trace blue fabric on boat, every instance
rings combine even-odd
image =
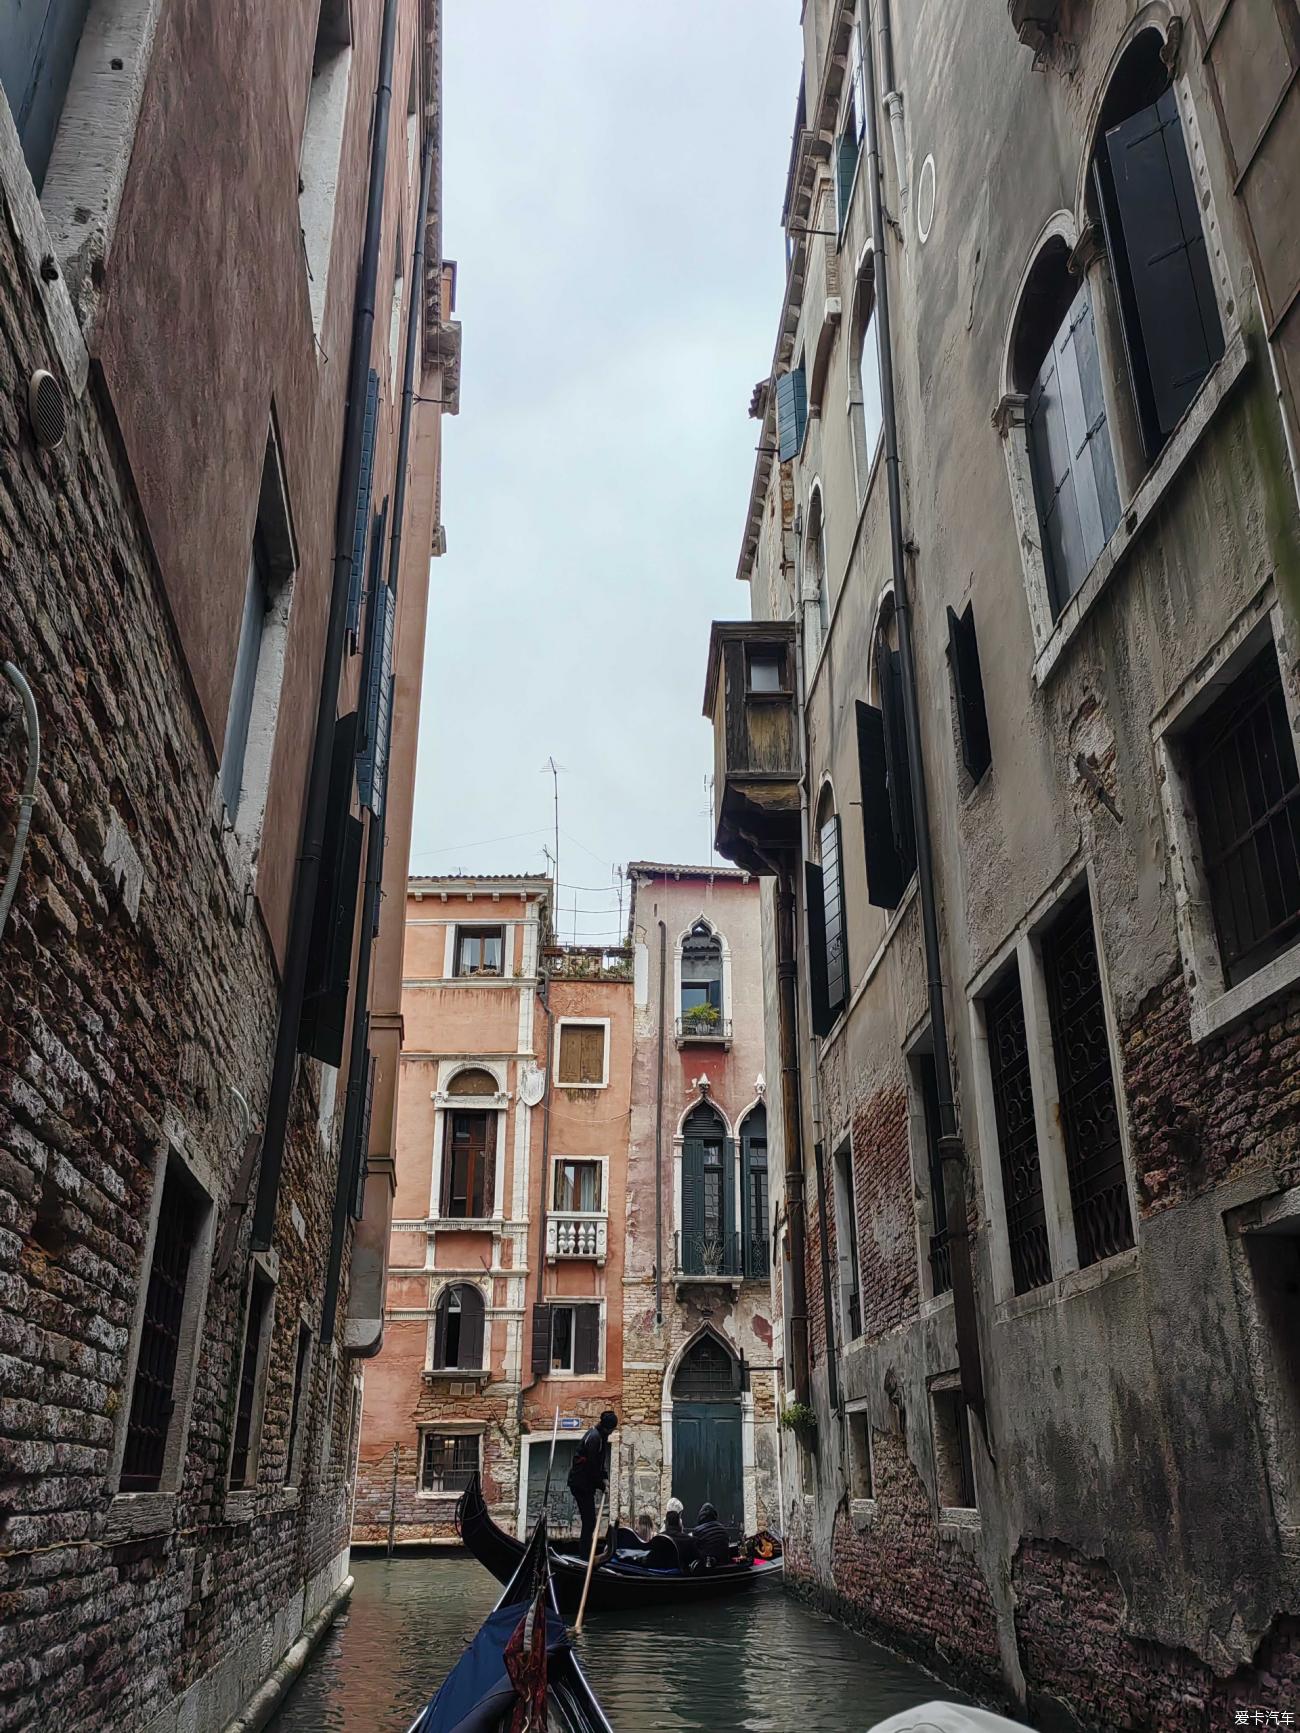
[[[516,1699],[514,1689],[505,1670],[504,1650],[525,1612],[525,1604],[517,1603],[494,1609],[416,1723],[417,1733],[489,1733]],[[547,1613],[548,1674],[553,1659],[568,1646],[567,1627],[555,1613]]]

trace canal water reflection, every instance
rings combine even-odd
[[[590,1620],[581,1642],[584,1665],[618,1733],[688,1733],[733,1729],[757,1733],[857,1733],[901,1708],[952,1693],[921,1671],[803,1607],[775,1587],[692,1611],[602,1615]],[[324,1640],[271,1728],[271,1733],[404,1733],[495,1599],[497,1587],[477,1561],[457,1556],[354,1561],[355,1588],[348,1614]]]

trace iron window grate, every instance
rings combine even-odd
[[[1066,908],[1044,940],[1043,951],[1063,1134],[1080,1266],[1087,1266],[1133,1245],[1133,1234],[1090,899],[1085,892]]]
[[[1022,1294],[1051,1280],[1052,1272],[1046,1224],[1024,1011],[1018,975],[1014,971],[986,1002],[986,1020],[1007,1227],[1015,1291]]]
[[[421,1469],[421,1489],[427,1492],[463,1492],[479,1465],[479,1435],[448,1435],[425,1433]]]
[[[244,1488],[248,1484],[254,1412],[262,1330],[271,1289],[269,1284],[255,1272],[253,1276],[241,1362],[236,1419],[229,1483],[232,1489]]]
[[[1205,868],[1226,986],[1232,986],[1249,976],[1300,937],[1300,778],[1275,649],[1270,645],[1208,710],[1189,736],[1190,768]]]
[[[153,1491],[160,1486],[174,1404],[174,1381],[180,1346],[189,1270],[198,1227],[198,1207],[172,1169],[165,1174],[146,1292],[143,1322],[135,1371],[120,1482],[122,1491]]]

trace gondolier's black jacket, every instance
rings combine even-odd
[[[584,1435],[575,1453],[568,1477],[569,1488],[574,1492],[594,1493],[608,1485],[608,1442],[605,1434],[594,1425]]]

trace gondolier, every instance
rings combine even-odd
[[[579,1444],[568,1475],[567,1484],[581,1517],[580,1557],[587,1558],[596,1529],[596,1499],[598,1494],[607,1490],[609,1474],[609,1438],[618,1426],[618,1415],[611,1409],[601,1414],[598,1424],[588,1429]]]

